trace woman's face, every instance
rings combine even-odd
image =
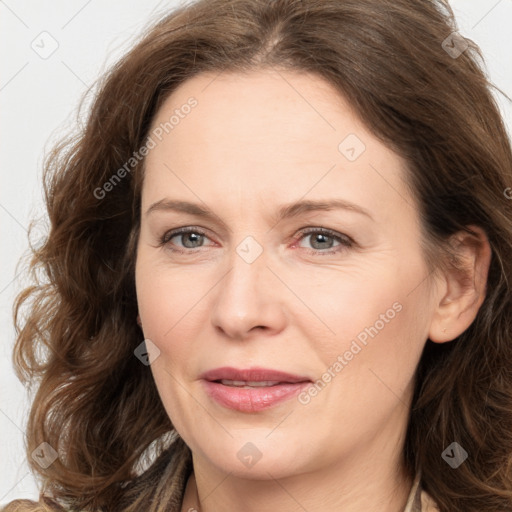
[[[155,381],[168,416],[197,459],[218,470],[252,478],[281,477],[357,460],[364,464],[396,455],[403,441],[413,387],[413,375],[428,335],[434,304],[429,274],[420,246],[420,226],[417,207],[403,181],[406,171],[402,160],[371,135],[341,96],[319,77],[291,72],[260,71],[247,74],[201,74],[187,81],[167,99],[153,121],[142,194],[141,226],[136,265],[137,300]],[[283,375],[217,373],[209,379],[253,381],[248,389],[203,379],[205,372],[224,367],[242,370],[260,368],[289,373],[304,383],[274,384],[295,379]]]

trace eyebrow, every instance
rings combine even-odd
[[[302,200],[280,206],[275,217],[275,222],[277,223],[285,219],[298,217],[309,212],[320,211],[330,211],[336,209],[340,209],[352,211],[366,216],[372,220],[374,220],[369,211],[360,206],[345,200],[339,199],[330,199],[328,200]],[[205,219],[219,219],[219,217],[210,210],[196,203],[185,201],[164,198],[152,204],[147,210],[145,214],[146,216],[155,211],[174,211],[188,214]]]

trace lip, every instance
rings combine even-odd
[[[255,367],[247,369],[239,369],[232,367],[222,367],[210,370],[200,375],[200,378],[209,381],[214,381],[224,379],[228,380],[249,381],[276,381],[286,383],[311,382],[310,378],[306,376],[301,376],[295,375],[281,371],[259,367]]]
[[[200,376],[206,393],[219,404],[227,408],[247,413],[263,411],[297,395],[312,382],[308,377],[295,375],[280,371],[262,368],[238,369],[230,367],[222,367],[205,372]],[[272,386],[255,387],[251,389],[225,385],[220,382],[216,382],[224,379],[242,381],[272,381],[280,383]]]

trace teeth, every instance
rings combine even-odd
[[[223,385],[246,388],[259,387],[265,387],[274,386],[280,383],[277,381],[236,381],[224,379],[220,381]]]

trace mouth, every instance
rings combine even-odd
[[[257,385],[263,383],[265,384],[269,382],[273,385],[273,383],[294,383],[311,381],[310,377],[292,374],[287,372],[259,367],[255,367],[246,369],[242,369],[231,367],[220,367],[205,372],[199,377],[209,381],[224,381],[229,385],[240,383],[248,383],[248,385]]]
[[[261,368],[239,369],[228,367],[211,370],[201,375],[203,384],[207,395],[218,404],[226,408],[247,413],[255,413],[277,405],[295,396],[313,381],[310,378],[291,374],[285,372]]]
[[[236,387],[240,387],[245,389],[249,388],[250,389],[256,387],[270,387],[275,386],[281,384],[285,384],[288,382],[272,381],[237,381],[225,379],[217,380],[212,382],[220,383],[226,386]]]

